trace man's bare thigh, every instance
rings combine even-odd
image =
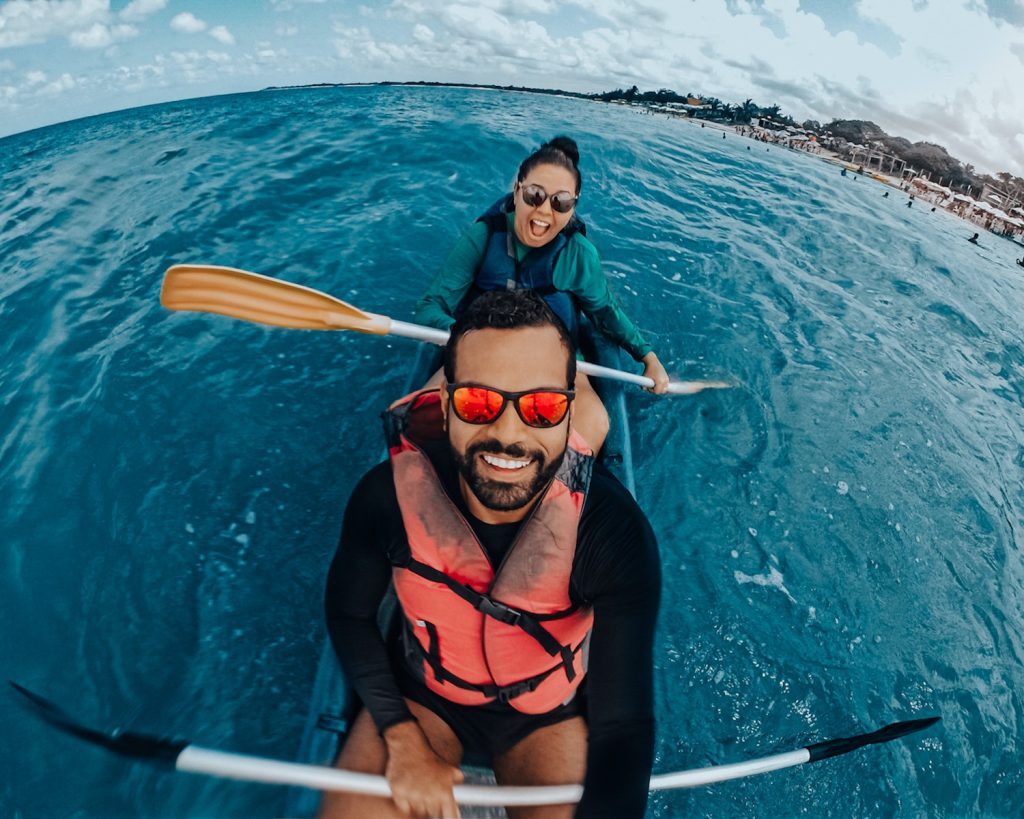
[[[567,720],[541,728],[531,733],[512,748],[494,759],[494,769],[497,782],[501,785],[530,786],[572,784],[581,784],[585,776],[587,744],[587,726],[583,717],[577,716]],[[566,805],[508,808],[509,819],[571,819],[576,805]]]

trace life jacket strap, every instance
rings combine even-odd
[[[413,633],[410,624],[405,620],[405,649],[406,657],[413,662],[417,660],[426,662],[438,681],[450,684],[460,689],[478,692],[485,696],[507,704],[513,699],[526,693],[535,691],[541,683],[563,666],[572,672],[569,681],[575,679],[575,670],[573,666],[574,655],[583,647],[583,642],[575,649],[565,647],[561,663],[541,673],[511,684],[501,686],[494,683],[471,683],[455,675],[441,663],[437,630],[433,623],[424,623],[430,640],[430,646],[425,649]]]
[[[405,568],[429,581],[443,583],[454,593],[483,614],[501,622],[519,628],[535,640],[551,657],[560,657],[568,681],[572,682],[577,677],[573,661],[575,652],[570,646],[562,645],[539,621],[566,617],[575,612],[578,607],[574,606],[562,611],[547,615],[538,615],[511,607],[456,581],[445,573],[421,561],[411,559]],[[431,635],[432,646],[435,635]]]
[[[540,615],[516,609],[458,582],[443,572],[421,561],[411,559],[405,568],[429,581],[443,583],[454,593],[483,614],[508,625],[518,627],[538,642],[550,656],[564,656],[565,647],[548,631],[541,625],[541,621],[559,619],[569,616],[577,610],[577,606],[547,615]],[[574,676],[569,664],[567,673],[571,682]]]

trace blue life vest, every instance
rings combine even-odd
[[[510,289],[531,289],[541,295],[566,326],[575,341],[578,335],[579,309],[572,294],[555,288],[553,282],[553,270],[558,256],[577,232],[586,236],[585,224],[574,216],[553,240],[538,248],[531,248],[521,261],[517,262],[514,234],[508,230],[507,214],[513,210],[513,198],[511,194],[501,198],[476,221],[486,223],[489,233],[485,254],[476,272],[474,284],[479,291]]]

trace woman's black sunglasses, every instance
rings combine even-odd
[[[549,196],[543,187],[536,185],[524,185],[520,184],[524,203],[531,207],[539,207]],[[568,191],[561,191],[550,195],[552,209],[557,212],[563,214],[570,212],[579,198]]]

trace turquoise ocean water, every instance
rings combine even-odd
[[[558,132],[571,133],[582,145],[583,215],[623,305],[651,337],[670,372],[681,378],[730,377],[739,388],[689,399],[630,394],[639,495],[661,541],[666,580],[657,654],[659,772],[745,759],[934,712],[945,721],[922,736],[803,768],[651,799],[650,817],[818,816],[1018,816],[1024,800],[1022,697],[1024,689],[1024,411],[1024,272],[1013,263],[1023,248],[992,236],[970,246],[971,226],[854,178],[812,158],[683,123],[580,100],[454,89],[352,88],[259,93],[182,102],[77,121],[0,140],[0,670],[99,726],[190,737],[204,746],[288,758],[296,751],[322,637],[320,592],[348,493],[381,451],[378,413],[400,388],[416,348],[404,340],[264,328],[214,316],[167,313],[157,302],[164,269],[188,261],[235,266],[306,284],[375,312],[404,319],[459,232],[507,188],[524,153]],[[276,816],[284,801],[280,789],[167,773],[107,755],[41,726],[6,694],[0,696],[0,816]]]

